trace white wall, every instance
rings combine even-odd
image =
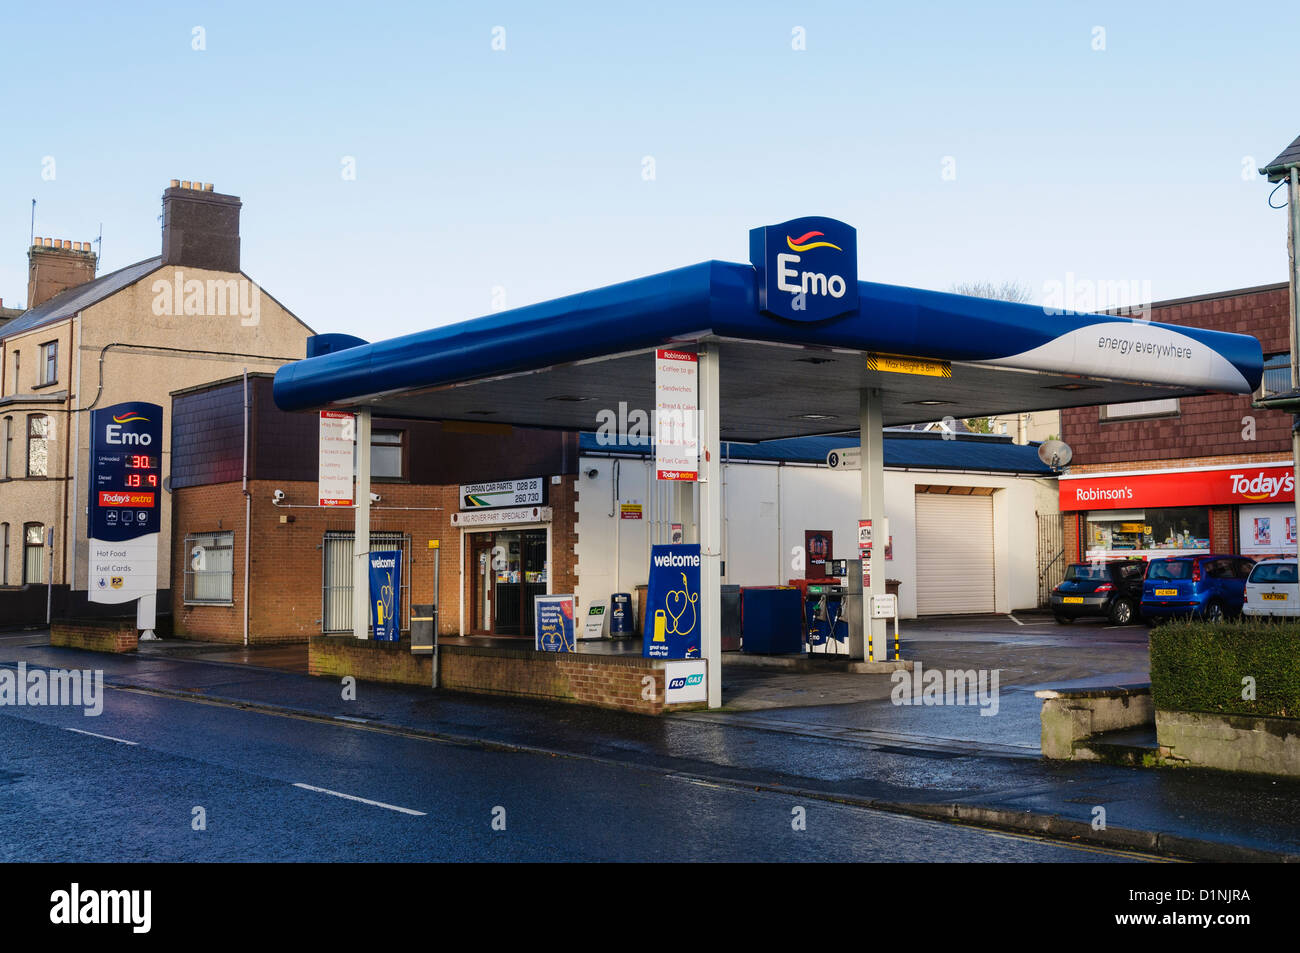
[[[737,463],[724,466],[724,584],[772,585],[805,575],[794,564],[806,530],[831,530],[834,535],[834,558],[855,559],[860,486],[859,473],[812,466]],[[901,580],[900,615],[906,619],[916,615],[915,485],[921,484],[993,487],[996,606],[1000,613],[1037,605],[1037,514],[1058,512],[1056,480],[999,475],[886,470],[885,507],[893,542],[893,560],[883,559],[883,539],[877,558],[886,578]],[[647,460],[618,459],[620,501],[639,501],[644,511],[642,520],[622,520],[612,495],[614,459],[582,457],[577,505],[577,587],[580,606],[616,591],[632,592],[647,579],[650,541],[668,542],[670,487],[647,481],[651,471]],[[619,553],[617,576],[615,572],[615,548]]]

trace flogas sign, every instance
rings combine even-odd
[[[829,218],[815,216],[796,219],[781,224],[752,229],[750,233],[750,259],[757,272],[759,310],[785,319],[803,322],[818,322],[858,309],[856,229],[846,224]]]

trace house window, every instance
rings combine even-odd
[[[44,526],[38,523],[25,523],[24,528],[24,549],[23,584],[43,584],[43,580]]]
[[[58,378],[57,370],[58,358],[58,342],[54,341],[41,345],[41,357],[40,384],[45,385],[56,383]]]
[[[185,603],[214,604],[229,604],[233,603],[234,537],[233,531],[186,535],[185,542],[187,561],[185,572],[184,599]]]
[[[403,453],[404,431],[396,430],[373,430],[371,441],[371,477],[381,479],[403,479]]]
[[[28,417],[27,454],[27,477],[48,477],[48,443],[51,436],[50,429],[50,418],[45,415],[33,415]]]
[[[1290,357],[1289,353],[1273,354],[1265,358],[1263,375],[1259,390],[1256,395],[1257,399],[1265,398],[1290,391],[1292,386]]]
[[[0,462],[0,479],[10,479],[10,445],[12,438],[12,417],[7,416],[3,419],[2,436],[2,443],[0,443],[0,454],[2,458]]]
[[[1113,420],[1123,420],[1170,416],[1177,416],[1180,411],[1178,398],[1163,399],[1104,405],[1100,408],[1100,419],[1104,421]]]
[[[15,350],[13,361],[13,378],[12,382],[11,393],[18,393],[20,381],[20,351]]]
[[[7,522],[0,525],[0,556],[2,556],[2,561],[0,561],[0,586],[5,586],[9,585],[9,560],[10,554],[9,525]]]

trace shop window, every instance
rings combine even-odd
[[[24,549],[23,584],[42,584],[44,580],[43,573],[43,558],[45,546],[43,524],[35,523],[25,523],[24,528]]]
[[[1100,409],[1100,420],[1105,421],[1139,419],[1156,417],[1177,416],[1180,411],[1178,398],[1142,401],[1103,405]]]
[[[1289,353],[1281,353],[1265,357],[1263,375],[1259,389],[1255,395],[1256,399],[1261,399],[1290,391],[1292,386],[1290,357]]]
[[[187,561],[185,572],[184,599],[185,603],[210,604],[231,604],[233,600],[234,536],[232,531],[186,535],[185,542]]]
[[[58,342],[54,341],[41,345],[40,385],[56,384],[58,377]]]
[[[1117,511],[1095,511],[1087,514],[1086,550],[1090,556],[1121,556],[1139,553],[1164,554],[1172,552],[1204,552],[1210,549],[1209,531],[1210,519],[1208,507],[1175,507]]]
[[[33,415],[28,417],[27,452],[27,477],[48,477],[48,444],[50,436],[50,418],[45,415]]]

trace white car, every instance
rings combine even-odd
[[[1292,557],[1263,560],[1255,564],[1246,582],[1243,615],[1253,617],[1300,617],[1300,583],[1297,571],[1297,560]]]

